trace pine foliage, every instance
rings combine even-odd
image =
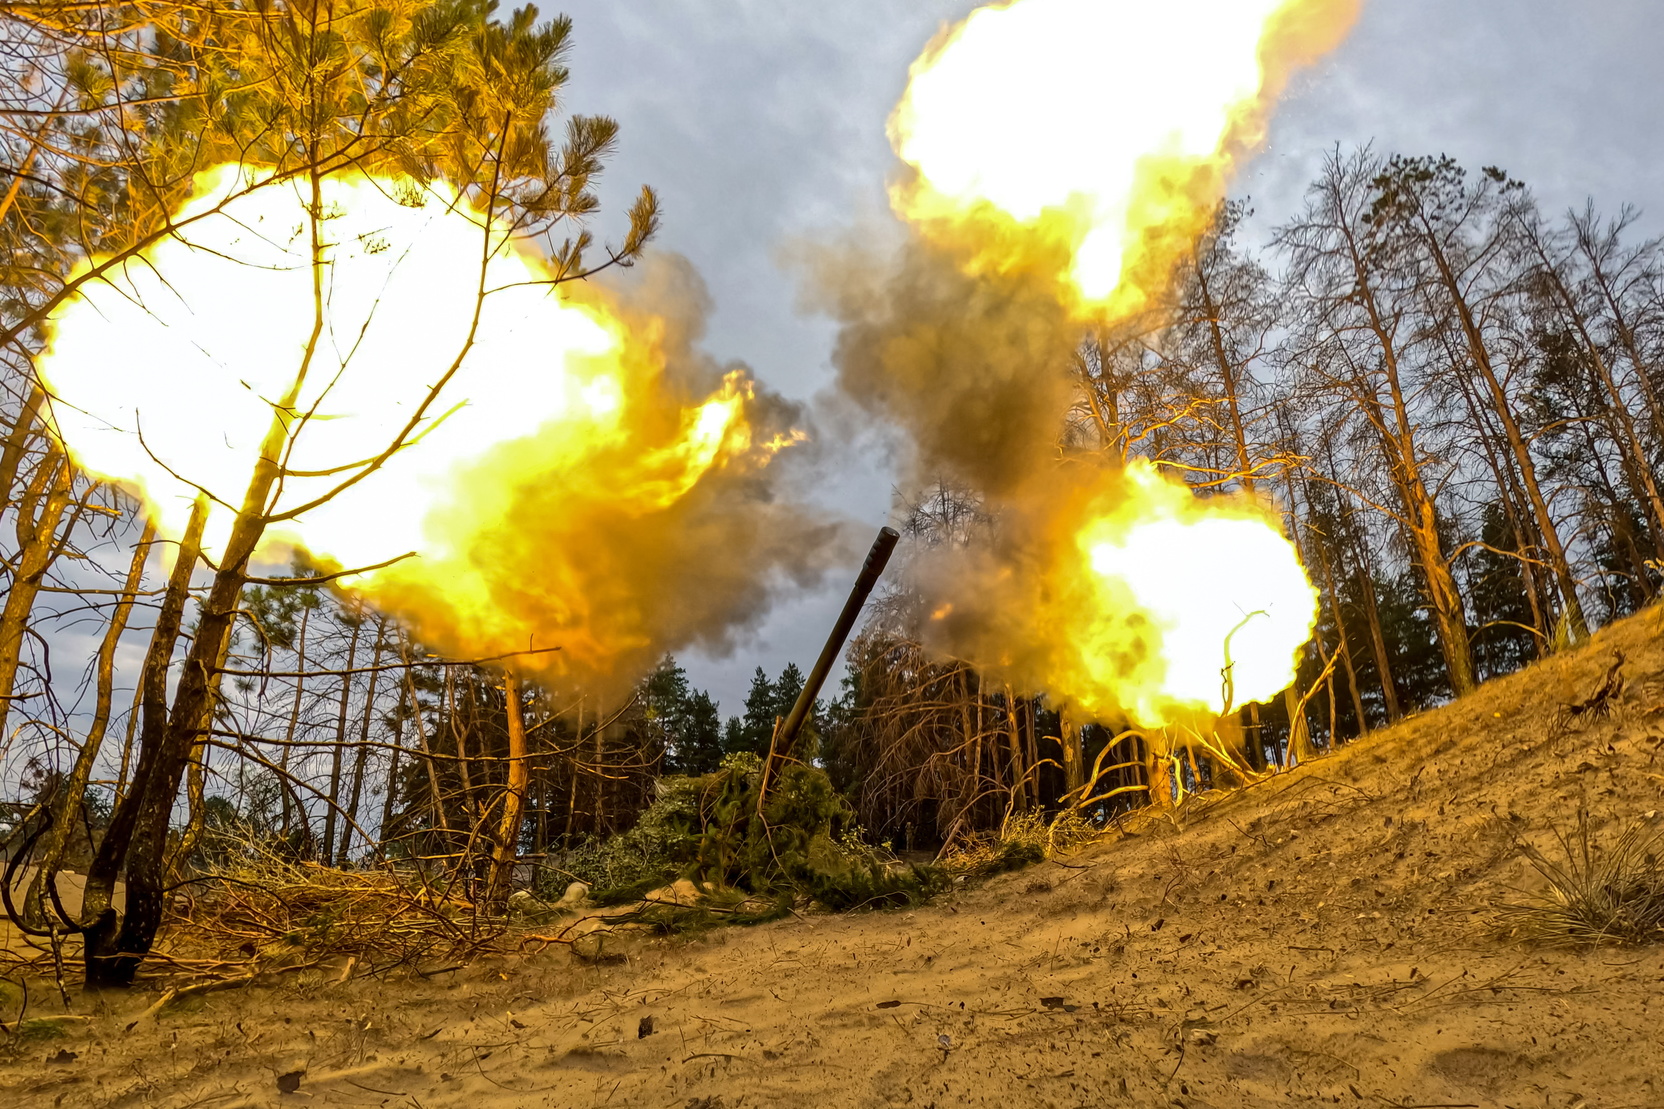
[[[544,889],[573,878],[592,884],[594,899],[605,905],[635,900],[679,878],[692,879],[708,896],[736,890],[771,906],[749,920],[783,914],[795,901],[806,900],[837,911],[913,903],[947,887],[946,873],[937,867],[906,865],[861,842],[852,809],[819,768],[793,763],[779,773],[759,813],[760,759],[743,753],[727,757],[717,771],[698,777],[672,777],[661,780],[658,797],[632,830],[607,839],[590,841],[564,857]]]

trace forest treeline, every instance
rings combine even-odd
[[[1251,765],[1275,764],[1367,732],[1585,637],[1591,628],[1648,604],[1660,587],[1664,523],[1657,482],[1664,443],[1664,296],[1657,241],[1634,236],[1635,211],[1544,216],[1525,187],[1495,168],[1469,173],[1452,160],[1387,157],[1367,149],[1330,157],[1300,212],[1257,246],[1243,242],[1249,211],[1230,202],[1180,271],[1167,309],[1084,339],[1069,373],[1078,397],[1059,438],[1061,465],[1087,453],[1153,460],[1206,496],[1246,490],[1277,503],[1321,596],[1321,619],[1293,689],[1243,714]],[[248,587],[212,735],[195,757],[175,820],[185,854],[228,830],[281,843],[297,856],[348,866],[379,855],[462,862],[475,853],[508,785],[510,693],[499,668],[434,658],[396,623],[298,569],[294,583]],[[898,848],[933,848],[996,830],[1012,813],[1081,805],[1098,818],[1149,801],[1150,752],[1120,720],[1071,725],[1038,692],[1013,690],[922,647],[908,586],[903,563],[850,650],[846,676],[817,709],[806,747],[854,803],[869,834]],[[113,699],[132,685],[100,650],[75,701],[53,646],[85,644],[127,604],[144,611],[152,598],[137,556],[121,573],[108,554],[155,542],[123,495],[76,474],[41,432],[19,373],[11,400],[11,571],[39,581],[38,605],[22,610],[20,648],[6,665],[8,759],[20,803],[62,790],[88,731],[118,731],[86,792],[84,842],[130,783],[138,711]],[[514,687],[528,744],[516,857],[537,861],[631,826],[664,775],[708,773],[732,752],[760,753],[803,686],[794,664],[772,679],[758,668],[742,710],[728,716],[670,659],[613,703],[524,681]],[[970,542],[998,525],[967,492],[939,485],[899,507],[909,546]],[[1181,788],[1212,782],[1219,770],[1193,756],[1180,764]]]
[[[1060,466],[1087,456],[1150,460],[1204,497],[1242,492],[1275,502],[1321,597],[1319,623],[1293,686],[1274,702],[1241,712],[1245,769],[1288,763],[1450,698],[1572,643],[1656,599],[1664,569],[1664,504],[1657,489],[1664,442],[1664,295],[1659,240],[1639,234],[1636,208],[1545,213],[1525,185],[1495,166],[1470,169],[1451,158],[1388,155],[1368,147],[1330,154],[1295,215],[1248,240],[1254,215],[1244,202],[1228,202],[1179,268],[1167,304],[1118,328],[1086,336],[1070,368],[1077,398],[1059,441]],[[1120,720],[1078,726],[960,664],[929,657],[904,583],[855,644],[845,696],[827,729],[827,761],[871,828],[942,844],[990,828],[1024,808],[1082,807],[1101,821],[1123,807],[1170,801],[1174,791],[1232,779],[1231,762],[1149,740]],[[939,485],[903,506],[907,533],[915,544],[970,543],[995,526],[972,492]],[[1220,573],[1233,573],[1229,551],[1220,551]]]
[[[321,8],[13,6],[0,11],[10,49],[0,107],[0,571],[0,753],[11,878],[29,873],[11,915],[40,935],[85,935],[90,978],[129,981],[181,874],[252,845],[331,867],[386,861],[451,875],[484,904],[501,905],[514,881],[636,821],[671,776],[708,772],[734,753],[762,752],[804,682],[795,666],[756,679],[730,718],[669,659],[633,687],[606,695],[539,682],[511,660],[446,659],[308,564],[266,579],[249,568],[275,510],[291,423],[280,410],[218,558],[203,553],[204,499],[184,536],[158,536],[131,495],[82,473],[51,432],[49,399],[34,369],[53,313],[99,265],[126,265],[162,236],[195,171],[229,160],[272,166],[286,182],[363,169],[447,181],[526,240],[546,242],[555,284],[634,260],[658,226],[654,196],[644,189],[617,249],[570,229],[599,206],[591,184],[617,139],[611,120],[574,115],[552,130],[571,23],[449,0],[384,19],[337,21]],[[1242,712],[1246,772],[1303,758],[1525,665],[1654,600],[1664,576],[1664,285],[1660,248],[1630,208],[1546,212],[1503,170],[1361,149],[1330,155],[1296,213],[1263,234],[1243,203],[1223,204],[1158,309],[1083,338],[1064,375],[1076,394],[1058,435],[1058,462],[1147,459],[1207,497],[1243,491],[1278,504],[1322,599],[1319,628],[1286,695]],[[1229,767],[1187,751],[1173,769],[1123,720],[1069,721],[1037,690],[1016,689],[923,647],[906,550],[977,541],[1001,524],[968,489],[912,489],[897,510],[907,537],[898,566],[795,753],[823,767],[873,840],[926,851],[984,836],[1019,814],[1078,810],[1096,819],[1230,777]],[[55,904],[50,876],[70,864],[88,869],[88,902],[76,913]],[[341,481],[371,480],[381,457],[352,465]],[[127,886],[125,917],[111,900],[118,877]]]

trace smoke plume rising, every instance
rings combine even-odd
[[[809,299],[839,323],[838,386],[850,402],[899,430],[908,445],[906,480],[912,489],[942,483],[977,502],[996,524],[975,540],[918,547],[909,568],[916,633],[931,647],[1098,718],[1120,716],[1153,725],[1270,697],[1288,685],[1315,616],[1315,596],[1271,506],[1242,497],[1199,499],[1143,462],[1065,454],[1061,445],[1072,355],[1087,336],[1162,304],[1177,261],[1203,231],[1238,162],[1262,140],[1270,113],[1292,72],[1339,42],[1357,14],[1357,0],[1183,0],[1159,5],[1087,0],[1020,0],[986,6],[938,35],[914,65],[909,89],[891,121],[891,142],[904,163],[890,196],[908,231],[889,257],[850,244],[823,248],[806,263]]]
[[[433,507],[430,526],[443,534],[472,536],[446,563],[455,573],[405,575],[398,566],[369,585],[371,599],[410,620],[425,640],[449,650],[488,654],[533,644],[563,648],[529,663],[606,696],[646,671],[665,653],[695,648],[721,655],[764,619],[781,594],[814,588],[829,569],[858,560],[857,537],[845,523],[808,506],[801,495],[814,474],[819,453],[802,408],[765,389],[738,363],[720,364],[699,348],[711,304],[704,283],[685,259],[658,253],[625,280],[579,290],[573,300],[604,307],[628,335],[620,365],[629,387],[618,434],[597,451],[574,459],[536,437],[496,445],[460,476],[453,495]],[[738,419],[750,431],[748,448],[729,452],[681,494],[643,511],[622,486],[639,486],[656,460],[675,448],[686,409],[726,386],[743,398]],[[474,526],[476,491],[494,488],[493,526]]]

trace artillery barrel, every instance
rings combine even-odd
[[[882,527],[870,550],[846,602],[819,656],[791,710],[774,737],[773,750],[783,756],[789,754],[793,742],[814,704],[829,672],[854,626],[865,603],[883,572],[899,539],[899,532],[889,527]]]

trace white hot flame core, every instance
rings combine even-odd
[[[901,158],[919,170],[926,188],[906,202],[912,215],[929,216],[985,200],[1022,223],[1037,220],[1050,209],[1066,210],[1086,225],[1075,254],[1074,280],[1088,300],[1106,299],[1120,281],[1125,251],[1159,212],[1148,216],[1138,208],[1141,167],[1150,159],[1201,163],[1217,157],[1236,117],[1262,93],[1261,39],[1269,20],[1292,0],[1021,0],[975,11],[940,48],[916,61],[907,93],[891,121],[891,141]]]
[[[556,296],[540,259],[505,245],[500,232],[486,261],[481,216],[440,183],[426,190],[369,176],[332,176],[322,181],[321,318],[315,310],[312,230],[304,182],[263,182],[229,166],[203,174],[192,200],[174,217],[182,230],[139,258],[89,283],[54,316],[49,347],[40,362],[61,434],[83,468],[141,491],[165,536],[181,535],[199,485],[225,506],[238,506],[276,407],[297,379],[316,323],[322,325],[293,411],[297,426],[276,511],[308,503],[393,443],[432,389],[459,362],[459,370],[417,422],[408,447],[338,497],[268,531],[268,547],[291,543],[354,568],[411,551],[440,560],[464,553],[470,535],[456,530],[454,509],[436,523],[431,507],[467,502],[478,529],[495,523],[491,482],[465,487],[457,476],[495,445],[534,436],[546,437],[545,454],[576,456],[614,440],[626,415],[624,388],[615,372],[623,337],[615,320]],[[710,464],[739,408],[726,394],[686,413],[688,464]],[[204,547],[211,553],[224,543],[233,512],[213,509]]]

